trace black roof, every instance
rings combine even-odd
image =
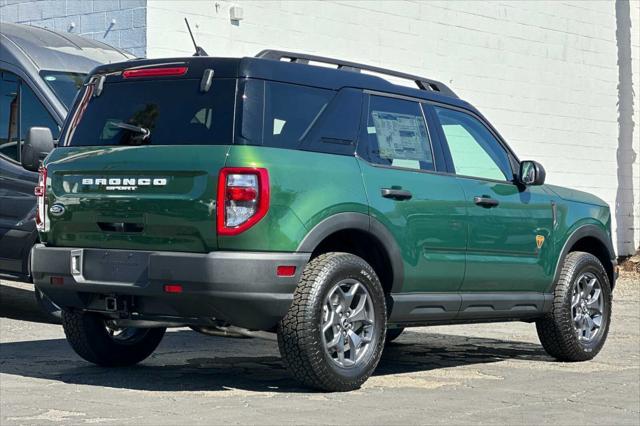
[[[284,51],[274,50],[262,50],[255,57],[275,60],[306,64],[311,64],[315,63],[327,66],[334,67],[339,70],[343,70],[355,72],[370,72],[389,77],[394,77],[413,82],[418,89],[435,91],[450,97],[458,97],[448,86],[443,83],[432,79],[375,66],[338,59],[321,56]]]
[[[216,78],[257,78],[336,90],[345,87],[352,87],[442,102],[476,111],[471,105],[460,99],[447,87],[442,83],[429,79],[349,62],[350,66],[331,68],[312,65],[303,62],[278,60],[268,57],[223,58],[202,56],[184,57],[134,60],[123,63],[109,64],[97,67],[92,73],[97,74],[109,74],[107,81],[115,81],[121,78],[118,72],[123,69],[185,65],[189,68],[183,78],[202,78],[205,69],[213,69]],[[378,75],[365,74],[352,69],[352,65],[376,69],[378,74],[387,74],[420,81],[430,85],[438,85],[443,90],[435,90],[431,87],[420,87],[420,83],[414,88],[394,84]]]

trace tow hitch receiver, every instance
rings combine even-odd
[[[107,311],[113,312],[117,311],[117,299],[114,297],[106,297],[105,300],[105,306]]]
[[[133,306],[133,297],[112,295],[110,296],[105,296],[103,300],[104,300],[104,308],[99,307],[98,308],[99,304],[96,306],[97,310],[104,310],[108,312],[123,314],[127,315],[130,314],[131,309]]]

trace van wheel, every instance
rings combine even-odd
[[[389,344],[399,337],[403,332],[405,328],[390,328],[392,329],[387,329],[386,335],[385,344]]]
[[[57,324],[59,324],[61,320],[62,313],[61,308],[52,301],[36,286],[34,286],[34,294],[36,302],[41,310],[41,311],[45,313],[49,320]]]
[[[62,314],[62,323],[67,340],[76,353],[89,362],[106,367],[128,366],[136,364],[147,358],[158,346],[165,332],[166,328],[142,328],[126,327],[120,328],[114,325],[110,320],[106,319],[98,314],[64,310]]]
[[[583,252],[571,252],[566,256],[555,290],[552,311],[536,323],[538,335],[545,350],[552,356],[563,361],[583,361],[593,359],[604,345],[608,332],[612,310],[611,301],[611,289],[607,274],[599,260],[593,255]]]
[[[351,254],[334,252],[321,255],[314,259],[306,266],[294,295],[293,302],[287,314],[282,320],[278,328],[278,344],[284,363],[295,378],[307,386],[326,391],[347,391],[359,388],[371,375],[379,362],[384,345],[386,326],[386,308],[383,290],[376,273],[363,259]]]

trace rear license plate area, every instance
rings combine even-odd
[[[145,252],[131,252],[116,250],[105,250],[85,249],[83,253],[83,275],[85,279],[91,281],[104,282],[125,283],[139,285],[146,285],[148,276],[148,261],[149,255]]]

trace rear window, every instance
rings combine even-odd
[[[65,146],[138,145],[213,145],[232,144],[236,85],[236,79],[215,79],[209,91],[204,93],[200,91],[200,80],[192,79],[170,80],[128,81],[105,84],[102,93],[96,97],[89,97],[89,91],[82,94],[74,117],[70,119],[69,128],[66,133]]]

